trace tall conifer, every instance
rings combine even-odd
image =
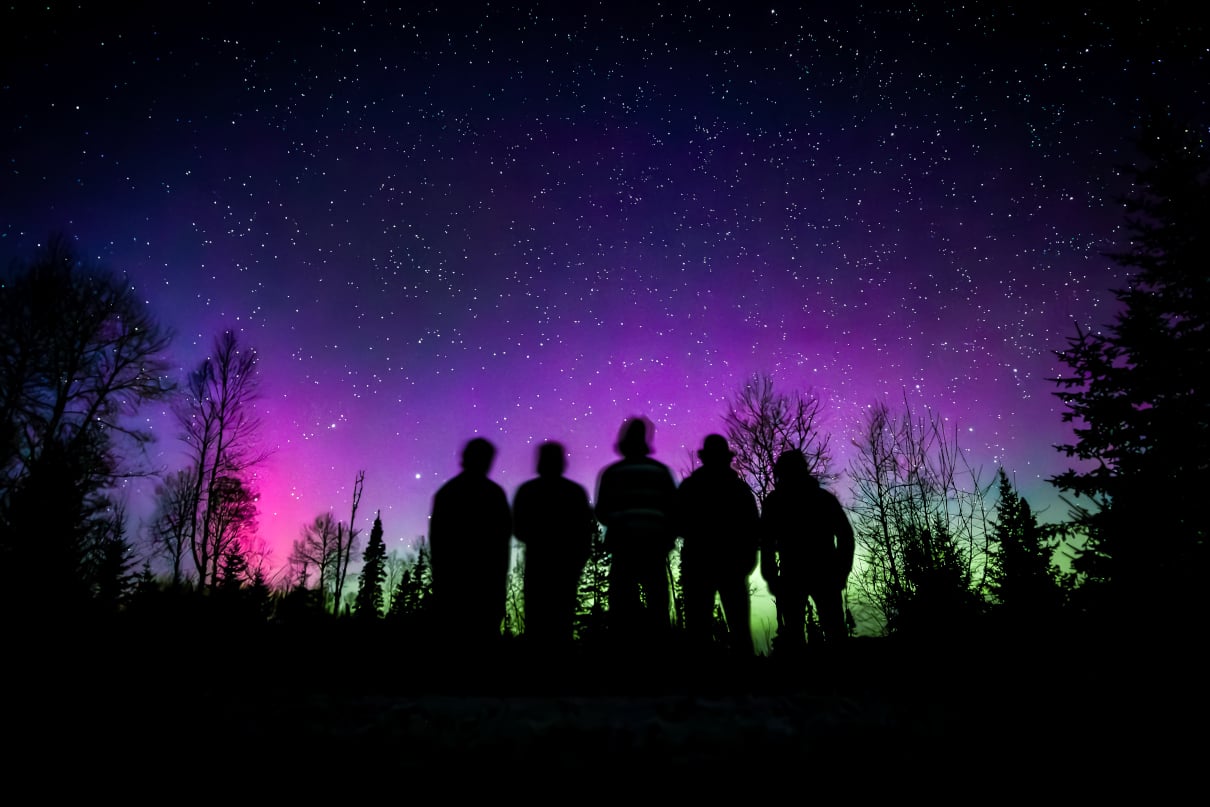
[[[383,616],[384,593],[383,588],[386,577],[386,551],[383,536],[383,528],[379,511],[376,515],[369,541],[363,556],[363,565],[359,578],[359,586],[354,605],[354,615],[361,618],[378,618]]]
[[[1210,484],[1210,398],[1205,387],[1210,371],[1210,159],[1206,130],[1181,127],[1163,117],[1148,122],[1138,142],[1142,160],[1128,171],[1134,187],[1125,204],[1129,245],[1111,258],[1133,274],[1126,286],[1114,292],[1122,307],[1112,323],[1100,331],[1079,330],[1059,356],[1070,371],[1057,381],[1066,421],[1074,424],[1075,442],[1058,448],[1081,463],[1051,480],[1062,490],[1077,495],[1074,512],[1087,540],[1075,563],[1093,607],[1109,606],[1119,626],[1142,629],[1194,614],[1205,566],[1207,521],[1196,505]]]

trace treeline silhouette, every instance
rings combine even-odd
[[[1115,260],[1135,273],[1115,323],[1096,333],[1079,330],[1059,357],[1070,372],[1055,382],[1075,438],[1060,450],[1084,463],[1052,480],[1072,500],[1068,520],[1043,525],[1002,467],[989,482],[967,464],[954,430],[936,413],[881,403],[871,407],[848,469],[849,505],[839,506],[827,437],[818,427],[819,400],[809,392],[785,393],[759,373],[741,387],[679,484],[669,468],[651,457],[650,422],[638,417],[622,425],[618,462],[603,469],[593,496],[562,476],[565,452],[556,443],[540,446],[535,476],[512,500],[488,477],[495,448],[480,438],[466,444],[462,472],[435,494],[431,534],[406,557],[385,552],[386,525],[377,513],[363,548],[357,523],[364,472],[357,473],[348,521],[321,514],[295,544],[284,579],[272,580],[256,535],[254,470],[266,455],[257,445],[258,355],[232,332],[218,334],[212,353],[178,385],[167,380],[168,335],[118,277],[80,261],[62,237],[7,274],[0,297],[0,446],[0,562],[11,593],[3,617],[8,645],[51,643],[139,669],[189,670],[184,689],[200,687],[218,698],[227,675],[204,676],[219,663],[274,669],[309,685],[376,686],[429,672],[429,686],[505,678],[518,685],[560,688],[585,670],[620,687],[683,685],[671,669],[712,676],[745,669],[741,687],[761,686],[772,680],[948,689],[957,670],[1042,698],[1041,667],[1060,677],[1079,667],[1103,687],[1124,646],[1153,660],[1182,647],[1200,622],[1207,526],[1194,502],[1210,485],[1210,415],[1203,389],[1210,349],[1206,273],[1209,158],[1205,142],[1159,119],[1144,130],[1127,225],[1133,241]],[[116,486],[146,438],[129,415],[154,402],[172,406],[189,463],[162,478],[149,533],[131,537]],[[778,608],[773,625],[751,625],[750,601],[756,585],[766,585]],[[510,565],[513,537],[525,551]]]

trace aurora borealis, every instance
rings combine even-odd
[[[66,231],[93,260],[127,275],[156,317],[177,332],[172,359],[182,369],[197,364],[220,329],[235,329],[261,355],[263,442],[274,454],[259,470],[260,532],[281,563],[303,524],[326,509],[345,519],[356,471],[367,471],[359,527],[381,509],[389,546],[402,547],[424,532],[433,493],[455,471],[463,442],[480,434],[500,450],[493,476],[510,494],[532,474],[537,443],[556,438],[569,448],[569,475],[592,490],[624,417],[642,412],[654,420],[656,456],[678,471],[720,421],[728,399],[751,373],[768,372],[780,389],[819,391],[839,472],[867,405],[878,399],[930,407],[950,420],[988,483],[1001,463],[1038,507],[1059,506],[1045,480],[1067,466],[1053,446],[1068,439],[1052,383],[1067,336],[1108,323],[1122,272],[1104,253],[1121,247],[1123,165],[1138,118],[1146,109],[1205,110],[1206,30],[1168,4],[1030,8],[993,3],[852,4],[801,8],[779,4],[301,4],[281,17],[275,4],[153,4],[116,10],[49,3],[0,10],[5,53],[0,81],[0,260],[26,259],[51,231]],[[172,424],[164,413],[143,412],[160,438],[147,462],[170,470],[179,463]],[[147,482],[131,482],[130,496],[146,497]]]

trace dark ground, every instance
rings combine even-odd
[[[1204,699],[1192,655],[1067,642],[1025,649],[994,643],[913,644],[885,639],[855,639],[835,652],[747,659],[693,658],[669,649],[635,655],[578,648],[570,655],[541,659],[515,643],[482,654],[363,652],[366,645],[338,646],[302,636],[254,637],[209,654],[183,638],[160,643],[76,635],[56,642],[48,634],[17,646],[9,687],[7,728],[11,771],[21,774],[50,759],[89,769],[93,777],[62,782],[67,788],[87,780],[95,793],[121,781],[171,787],[206,785],[225,768],[266,770],[286,790],[302,782],[329,783],[336,772],[375,771],[392,781],[470,791],[527,778],[554,793],[562,782],[576,782],[581,801],[650,786],[713,794],[748,791],[759,800],[788,782],[873,796],[1034,793],[1073,798],[1133,791],[1155,797],[1199,776],[1205,760]]]

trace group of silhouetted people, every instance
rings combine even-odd
[[[608,630],[612,636],[646,643],[662,641],[671,628],[668,558],[678,537],[682,539],[681,572],[686,633],[695,646],[708,647],[721,627],[729,648],[740,656],[753,654],[750,620],[749,577],[759,567],[779,610],[778,650],[794,651],[805,644],[808,601],[814,603],[825,642],[847,636],[842,597],[854,556],[853,530],[837,498],[819,484],[801,450],[787,450],[775,461],[774,486],[760,509],[750,487],[731,466],[734,456],[724,436],[708,435],[698,453],[701,465],[678,487],[669,468],[652,457],[650,420],[639,416],[624,422],[616,448],[621,457],[600,473],[594,510],[585,488],[564,476],[566,463],[563,445],[550,441],[538,447],[537,476],[518,487],[511,509],[505,491],[488,477],[496,449],[484,438],[471,439],[462,453],[462,472],[442,486],[434,498],[430,534],[434,597],[448,636],[475,647],[499,638],[506,605],[511,536],[525,546],[524,582],[525,634],[536,645],[553,649],[571,642],[581,576],[588,561],[598,522],[604,527],[605,549],[610,553]],[[716,596],[722,607],[722,625],[715,618]]]

